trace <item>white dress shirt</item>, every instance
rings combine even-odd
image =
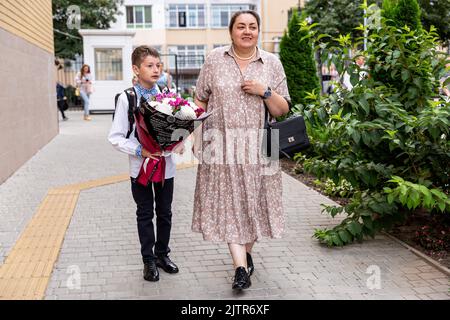
[[[137,177],[140,171],[144,158],[136,156],[137,148],[141,145],[135,136],[135,132],[136,124],[133,124],[133,129],[128,139],[126,137],[129,128],[128,113],[128,99],[126,93],[124,92],[119,96],[118,100],[113,123],[108,136],[108,139],[115,149],[129,155],[129,165],[130,177],[135,178]],[[165,157],[166,162],[165,179],[169,179],[175,177],[176,165],[172,158],[171,154]],[[140,100],[138,95],[138,106]]]

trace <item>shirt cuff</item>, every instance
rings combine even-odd
[[[136,156],[141,157],[142,157],[142,145],[139,145],[137,148],[135,154],[136,152]]]

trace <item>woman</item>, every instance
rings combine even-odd
[[[440,93],[445,96],[450,97],[450,83],[448,83],[445,87],[444,85],[445,81],[449,78],[450,78],[450,61],[449,59],[445,66],[447,71],[446,72],[440,79],[440,85],[441,83],[440,89]]]
[[[160,70],[161,75],[157,82],[157,84],[161,91],[166,88],[169,90],[171,89],[171,77],[167,70],[164,70],[164,65],[161,61]]]
[[[281,63],[277,57],[256,47],[260,31],[260,18],[255,11],[238,11],[230,20],[229,30],[232,42],[231,46],[214,49],[208,56],[197,81],[195,102],[214,114],[204,123],[201,134],[202,139],[195,139],[194,151],[196,155],[202,154],[201,163],[198,167],[192,226],[193,231],[202,233],[205,240],[227,242],[234,263],[235,275],[232,288],[240,290],[248,288],[251,284],[250,277],[254,270],[251,252],[255,241],[262,236],[280,238],[284,228],[284,220],[282,204],[281,173],[278,161],[274,172],[267,173],[267,161],[260,152],[261,130],[264,125],[265,103],[273,118],[288,113],[290,100],[285,74]],[[248,160],[256,149],[256,157]],[[255,138],[255,131],[260,134]],[[246,158],[243,162],[242,153]]]
[[[77,74],[75,80],[76,84],[80,91],[80,96],[82,97],[84,104],[84,120],[89,121],[92,119],[89,115],[90,96],[93,91],[92,82],[92,78],[89,65],[84,64],[81,69]]]

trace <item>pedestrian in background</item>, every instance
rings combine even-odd
[[[63,121],[67,121],[68,119],[64,112],[65,111],[68,109],[68,105],[67,98],[65,95],[65,89],[58,81],[56,86],[57,98],[57,104],[58,108],[61,113]]]
[[[161,64],[160,69],[161,75],[159,79],[158,78],[157,84],[159,88],[161,91],[165,88],[167,88],[169,90],[171,89],[172,83],[170,74],[168,73],[166,69],[164,69],[164,65],[162,61]]]
[[[446,64],[446,71],[440,79],[440,82],[441,86],[440,90],[442,94],[448,97],[450,97],[450,83],[444,86],[444,82],[449,78],[450,78],[450,59]]]
[[[92,119],[89,115],[90,100],[90,96],[93,91],[92,78],[90,69],[90,65],[84,64],[81,69],[77,74],[75,80],[76,84],[84,103],[84,120],[89,121]]]

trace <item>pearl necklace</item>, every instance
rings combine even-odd
[[[250,57],[246,58],[243,58],[238,55],[235,50],[234,47],[232,47],[234,55],[240,60],[243,60],[244,61],[252,59],[255,56],[256,52],[256,46],[253,53]]]

